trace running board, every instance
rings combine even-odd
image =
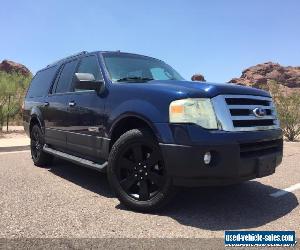
[[[59,151],[51,148],[46,145],[44,145],[43,150],[45,152],[60,158],[83,166],[86,167],[96,170],[100,172],[105,172],[108,164],[107,161],[102,164],[95,163],[95,162],[88,160],[75,156]]]

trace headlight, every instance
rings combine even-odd
[[[218,127],[216,116],[210,99],[204,98],[194,98],[192,99],[187,99],[177,100],[170,103],[169,110],[169,119],[170,123],[193,123],[201,126],[208,129],[217,129]]]

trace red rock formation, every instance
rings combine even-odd
[[[3,60],[0,64],[0,71],[4,71],[8,73],[12,73],[15,72],[21,74],[25,76],[27,76],[31,75],[31,73],[28,68],[23,65],[19,63],[17,63],[13,61],[7,60]]]
[[[205,82],[206,81],[203,75],[198,73],[196,74],[194,74],[191,78],[192,81],[200,81]]]
[[[281,88],[286,89],[290,91],[295,90],[300,90],[300,67],[292,67],[290,66],[286,67],[279,65],[281,64],[270,62],[265,63],[256,65],[244,70],[240,78],[234,78],[229,81],[231,83],[235,83],[255,87],[260,87],[266,84],[271,80],[275,81],[279,84]]]

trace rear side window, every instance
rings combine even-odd
[[[57,85],[55,92],[58,93],[62,93],[69,92],[71,88],[73,76],[74,76],[75,69],[78,61],[76,60],[75,60],[65,64],[61,72]]]
[[[38,72],[37,73],[34,77],[31,83],[27,93],[27,97],[40,97],[45,96],[47,95],[51,85],[54,80],[55,77],[58,69],[57,65]]]

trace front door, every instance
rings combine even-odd
[[[75,154],[83,157],[84,158],[102,158],[103,154],[103,149],[106,139],[102,137],[104,114],[105,100],[104,96],[99,95],[93,90],[77,90],[73,87],[73,93],[68,96],[69,106],[69,124],[67,136],[67,148]],[[89,73],[93,74],[96,80],[103,80],[97,56],[95,55],[89,55],[89,56],[82,58],[76,71],[78,73]]]

